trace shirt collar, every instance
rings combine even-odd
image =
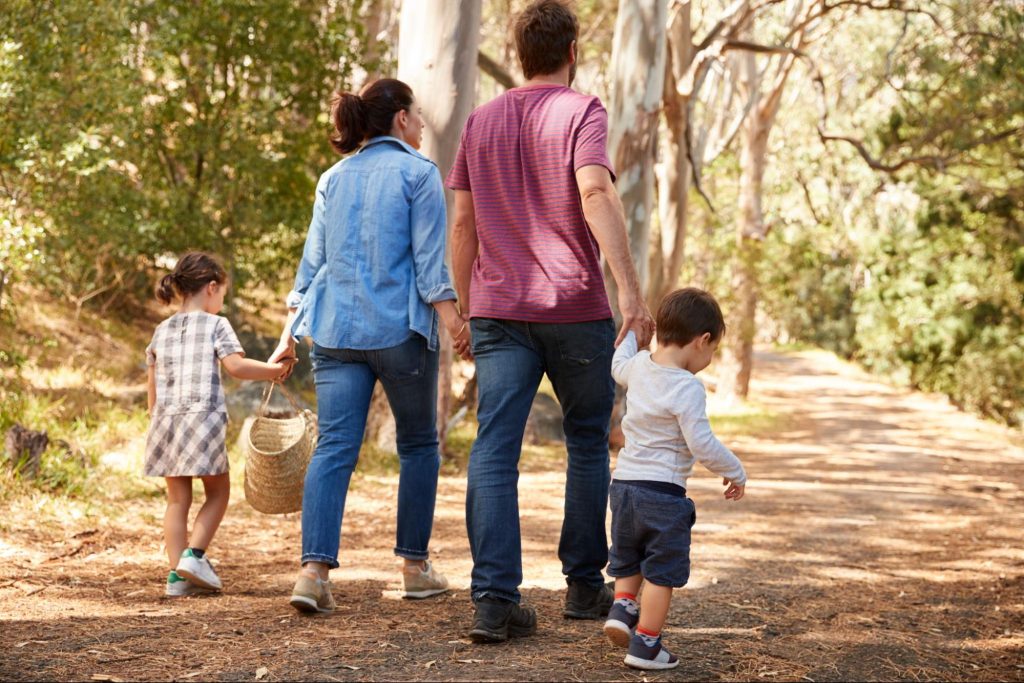
[[[387,135],[372,137],[363,144],[358,153],[361,153],[370,147],[377,144],[384,143],[390,143],[397,146],[416,157],[433,162],[408,144],[400,139]]]

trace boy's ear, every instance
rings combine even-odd
[[[709,332],[705,332],[705,333],[701,335],[701,346],[709,346],[712,342],[711,335]]]

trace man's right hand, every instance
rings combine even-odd
[[[618,298],[619,309],[622,316],[622,325],[614,345],[617,348],[631,329],[637,337],[638,348],[644,348],[649,344],[654,335],[655,329],[655,322],[642,296],[620,290]]]

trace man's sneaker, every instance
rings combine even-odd
[[[200,558],[196,557],[191,549],[187,548],[183,551],[176,569],[177,574],[200,587],[215,590],[221,590],[223,585],[206,556]]]
[[[568,586],[563,614],[566,618],[581,619],[598,619],[608,614],[614,599],[613,582],[594,586],[578,581],[572,581]]]
[[[421,569],[417,566],[403,570],[403,574],[405,593],[404,598],[419,599],[430,597],[447,591],[449,586],[448,582],[445,576],[435,571],[431,563],[427,560],[425,569]]]
[[[536,631],[537,619],[535,610],[529,606],[523,606],[513,602],[490,597],[483,597],[476,601],[473,627],[469,634],[471,639],[477,643],[493,643],[506,641],[509,637],[523,637],[533,635]]]
[[[639,613],[636,609],[631,610],[617,601],[610,607],[604,627],[604,632],[611,642],[620,647],[628,647],[639,619]]]
[[[645,670],[661,670],[675,668],[679,663],[677,658],[663,646],[660,637],[653,646],[647,646],[639,635],[634,635],[630,640],[628,653],[624,660],[625,664],[630,667]]]
[[[290,604],[299,611],[308,613],[323,612],[333,612],[336,608],[336,604],[331,593],[331,585],[329,581],[325,581],[319,578],[312,578],[303,573],[296,582],[290,600]]]
[[[211,591],[198,586],[177,574],[173,569],[169,574],[165,587],[165,595],[169,597],[182,597],[199,594],[205,594]]]

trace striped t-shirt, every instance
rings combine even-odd
[[[566,86],[540,85],[514,88],[475,110],[466,123],[455,163],[447,179],[448,188],[472,192],[479,246],[470,287],[470,316],[543,323],[571,323],[611,318],[599,258],[599,248],[585,221],[574,173],[583,166],[601,165],[615,175],[606,151],[607,113],[598,98],[577,93]]]

